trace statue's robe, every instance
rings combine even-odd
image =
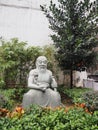
[[[56,91],[53,90],[55,86],[51,85],[52,84],[53,84],[51,81],[50,77],[52,76],[52,72],[48,70],[47,69],[45,73],[41,73],[37,72],[37,69],[33,69],[35,70],[31,70],[30,74],[32,74],[32,78],[34,78],[34,74],[37,73],[38,73],[38,84],[42,84],[47,83],[49,84],[49,87],[44,91],[46,92],[39,90],[38,90],[35,88],[30,88],[30,90],[26,93],[24,94],[23,99],[22,106],[25,108],[29,107],[30,105],[34,104],[44,107],[50,107],[54,108],[60,106],[61,104],[61,99],[60,94]],[[33,84],[34,83],[34,79],[32,79]]]

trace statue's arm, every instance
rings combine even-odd
[[[57,91],[57,83],[53,75],[52,76],[52,71],[51,74],[51,87],[55,90],[53,91]]]
[[[38,85],[34,83],[34,73],[33,75],[34,71],[32,69],[29,74],[28,81],[28,87],[34,89],[40,89]]]
[[[37,89],[38,87],[38,85],[34,84],[33,81],[33,76],[30,76],[29,74],[28,81],[28,87],[30,88]]]
[[[51,86],[56,92],[57,90],[57,83],[54,77],[52,77],[52,81]]]
[[[43,84],[38,84],[34,83],[34,71],[33,70],[29,73],[28,82],[28,87],[34,89],[43,91],[47,90],[45,89],[49,87],[49,84],[43,83],[45,84],[41,83]]]

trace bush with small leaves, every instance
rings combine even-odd
[[[96,110],[98,110],[98,91],[93,91],[91,92],[87,92],[83,94],[83,97],[82,97],[85,103],[87,108],[89,109],[87,110],[94,112]]]
[[[41,108],[36,106],[32,106],[27,110],[25,110],[24,114],[19,118],[15,117],[17,116],[11,117],[1,117],[0,120],[0,130],[97,130],[98,128],[98,111],[94,112],[94,113],[92,116],[91,114],[86,112],[81,108],[75,108],[71,109],[66,112],[65,109],[66,108],[56,109],[55,110],[48,108]],[[18,108],[18,112],[19,111],[22,109]]]
[[[1,94],[0,95],[0,108],[4,108],[5,107],[7,103],[7,99]]]

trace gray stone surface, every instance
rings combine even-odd
[[[94,81],[96,80],[90,79],[84,79],[83,82],[85,88],[90,88],[95,91],[98,91],[98,82]]]
[[[28,81],[28,87],[31,89],[26,93],[24,94],[23,98],[23,102],[22,104],[24,108],[28,107],[33,104],[34,104],[44,107],[53,107],[51,108],[57,107],[61,105],[61,99],[60,95],[57,91],[57,84],[54,77],[53,76],[51,71],[47,69],[47,61],[46,57],[42,56],[41,56],[37,58],[36,65],[36,69],[31,70],[29,74]]]

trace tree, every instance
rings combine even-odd
[[[96,54],[95,53],[94,48],[97,46],[98,40],[96,37],[98,30],[97,26],[98,20],[98,15],[97,17],[98,9],[97,5],[95,1],[90,3],[90,0],[79,1],[77,0],[58,0],[58,1],[57,5],[51,1],[49,7],[45,6],[47,5],[42,6],[41,4],[41,8],[44,13],[48,19],[50,24],[49,27],[53,30],[54,34],[50,36],[54,42],[56,49],[56,57],[59,63],[60,67],[64,70],[70,70],[71,85],[70,85],[72,89],[73,77],[73,70],[76,70],[83,67],[89,67],[93,62]]]
[[[42,49],[43,51],[43,55],[45,55],[47,57],[48,61],[48,66],[47,67],[53,72],[53,76],[54,74],[58,82],[59,78],[58,73],[60,71],[60,67],[59,69],[57,61],[55,58],[55,46],[53,45],[45,45],[45,47],[44,45]]]
[[[21,43],[17,38],[14,38],[8,41],[3,40],[1,41],[2,45],[1,47],[0,45],[0,77],[1,75],[0,80],[0,86],[2,87],[4,83],[5,88],[6,86],[7,88],[10,83],[11,87],[13,85],[15,87],[20,84],[22,86],[26,86],[27,84],[27,76],[30,70],[35,67],[35,62],[37,57],[42,54],[41,48],[39,47],[26,47],[27,43],[22,41]]]

